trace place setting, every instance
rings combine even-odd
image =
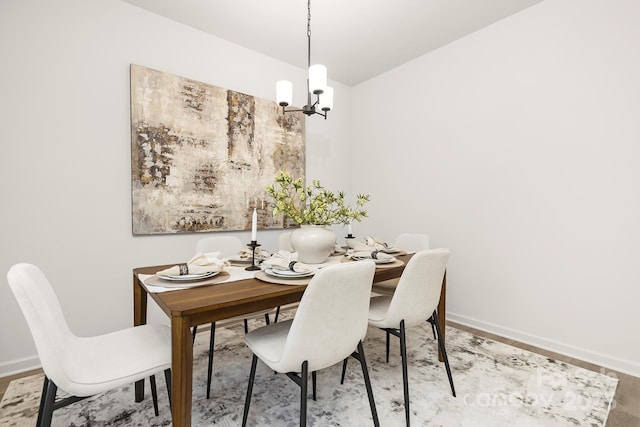
[[[141,275],[142,282],[150,292],[159,292],[176,288],[179,289],[184,289],[218,283],[229,279],[230,274],[224,269],[229,266],[229,261],[219,258],[219,252],[211,252],[207,253],[198,253],[186,263],[177,265],[158,271],[153,275]]]
[[[407,252],[399,248],[394,247],[374,237],[369,236],[364,239],[364,242],[360,242],[353,239],[347,239],[347,244],[348,248],[341,262],[361,261],[366,260],[372,261],[376,264],[376,268],[387,268],[396,267],[404,265],[403,261],[397,259],[396,256],[406,255]]]
[[[288,285],[305,285],[309,283],[311,277],[318,271],[318,267],[303,263],[298,261],[298,254],[295,252],[290,252],[281,250],[262,262],[262,270],[255,273],[254,277],[260,280],[272,283]]]

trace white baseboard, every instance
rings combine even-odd
[[[466,316],[447,311],[446,315],[447,320],[517,341],[567,356],[598,365],[604,368],[613,370],[640,378],[640,363],[630,361],[582,348],[569,345],[542,337]]]
[[[12,375],[21,373],[27,371],[40,368],[41,366],[38,356],[34,355],[34,356],[8,361],[0,364],[0,378]]]

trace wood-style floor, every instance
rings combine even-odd
[[[564,362],[618,378],[619,382],[614,398],[614,402],[605,427],[640,427],[640,378],[635,377],[622,373],[601,367],[597,365],[538,348],[475,329],[448,321],[448,325],[485,337],[546,356]],[[0,378],[0,400],[4,394],[10,382],[15,379],[40,373],[41,369],[37,369],[6,377]]]

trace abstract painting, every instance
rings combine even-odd
[[[282,217],[273,217],[271,202],[265,191],[265,184],[272,183],[277,170],[288,170],[294,176],[305,176],[305,129],[304,116],[300,114],[283,114],[276,102],[132,64],[131,69],[131,84],[132,232],[136,235],[244,230],[250,229],[253,209],[258,210],[258,228],[285,228]]]

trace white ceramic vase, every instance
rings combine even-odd
[[[324,226],[318,225],[308,225],[304,224],[292,232],[290,238],[292,247],[298,254],[298,260],[303,263],[316,264],[325,262],[335,249],[336,239],[335,233]]]

